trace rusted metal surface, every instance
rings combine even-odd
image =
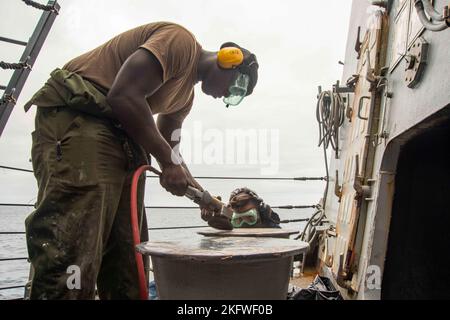
[[[408,49],[406,58],[407,64],[405,70],[405,82],[409,88],[415,88],[419,83],[425,70],[427,62],[428,54],[428,49],[429,45],[424,39],[420,38],[413,43],[412,47]]]
[[[380,107],[379,85],[382,81],[381,70],[384,66],[384,55],[381,51],[385,49],[382,44],[383,32],[386,32],[386,15],[377,10],[371,17],[371,24],[365,35],[360,47],[360,58],[357,68],[358,80],[355,87],[352,109],[358,112],[353,112],[351,120],[346,125],[347,135],[342,147],[340,169],[343,173],[340,202],[336,227],[337,235],[334,248],[329,248],[333,253],[333,270],[341,287],[357,290],[352,285],[351,281],[356,270],[357,254],[357,234],[363,232],[364,219],[360,220],[364,202],[371,191],[367,179],[371,176],[373,164],[374,145],[372,141],[378,129],[378,115]]]
[[[296,230],[273,228],[236,228],[232,230],[228,231],[224,230],[219,230],[208,228],[209,229],[202,230],[197,232],[198,234],[211,237],[258,237],[287,238],[291,235],[297,234],[300,232]]]
[[[308,243],[291,240],[271,238],[241,237],[205,237],[188,239],[181,241],[150,241],[137,246],[137,250],[145,255],[151,256],[155,279],[160,299],[213,299],[217,300],[242,299],[286,299],[290,275],[292,267],[293,256],[305,252],[308,248]]]

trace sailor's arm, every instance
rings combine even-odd
[[[175,164],[172,160],[173,155],[172,148],[163,137],[159,131],[153,118],[151,110],[147,102],[146,98],[158,90],[163,85],[163,73],[161,65],[154,55],[144,49],[139,49],[127,59],[121,68],[107,96],[107,102],[110,105],[115,116],[129,136],[157,159],[162,168],[161,185],[173,194],[181,196],[185,193],[188,183],[186,175],[182,166]]]
[[[182,121],[171,117],[170,115],[159,115],[158,118],[157,125],[161,133],[166,140],[171,146],[173,148],[181,142],[181,132],[177,132],[172,139],[172,134],[177,130],[181,130],[182,126]],[[198,189],[202,191],[204,190],[202,187],[193,177],[184,161],[183,160],[182,164],[188,177],[189,184]],[[208,221],[212,216],[215,210],[207,207],[201,207],[200,210],[201,217],[204,221]]]
[[[173,149],[181,143],[181,133],[180,131],[182,127],[183,121],[172,117],[169,113],[169,115],[159,114],[157,122],[157,126],[161,134],[167,142],[171,147]],[[204,191],[202,187],[195,179],[190,172],[190,171],[180,154],[179,155],[182,162],[181,164],[184,168],[190,185],[202,191]],[[174,132],[178,132],[174,135],[173,134]]]

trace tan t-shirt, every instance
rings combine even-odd
[[[69,71],[75,72],[107,91],[111,88],[117,74],[125,60],[139,48],[144,48],[152,53],[159,61],[163,70],[163,85],[151,96],[147,99],[153,114],[170,114],[174,119],[183,120],[189,112],[192,106],[194,97],[194,87],[196,79],[198,61],[201,53],[201,47],[192,34],[180,25],[168,22],[158,22],[144,25],[122,33],[104,44],[68,62],[63,68]]]

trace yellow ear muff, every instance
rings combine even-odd
[[[238,48],[234,47],[224,47],[218,52],[217,56],[217,60],[220,67],[226,69],[232,69],[242,64],[244,57],[242,50]]]

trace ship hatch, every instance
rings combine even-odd
[[[387,253],[382,286],[382,299],[450,299],[450,257],[449,253],[450,239],[450,147],[450,120],[445,123],[430,129],[407,142],[400,153],[397,169],[394,198]]]

